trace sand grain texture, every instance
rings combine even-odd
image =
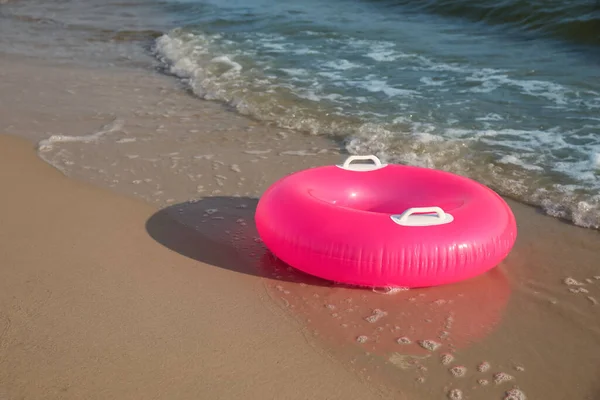
[[[152,240],[144,229],[146,221],[155,210],[148,205],[70,180],[38,159],[28,142],[10,137],[0,137],[0,186],[3,194],[0,200],[0,367],[0,399],[234,399],[300,399],[375,398],[375,394],[348,372],[307,344],[301,332],[275,309],[267,307],[261,299],[263,288],[249,277],[200,263],[178,255]]]

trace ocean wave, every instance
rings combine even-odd
[[[311,134],[325,135],[343,140],[348,151],[353,154],[375,154],[388,161],[445,170],[471,177],[491,187],[502,194],[542,208],[550,215],[571,220],[579,226],[600,229],[600,182],[596,175],[600,161],[600,138],[595,133],[600,126],[595,120],[571,130],[557,126],[542,128],[516,128],[514,119],[525,125],[531,124],[526,115],[498,113],[497,107],[481,113],[474,128],[458,123],[465,118],[451,113],[470,108],[473,98],[457,96],[459,89],[446,98],[439,97],[445,81],[459,77],[472,88],[484,86],[490,91],[510,89],[550,107],[572,108],[575,101],[582,101],[582,94],[569,87],[554,82],[511,75],[509,71],[436,61],[422,55],[404,53],[384,42],[361,42],[355,39],[327,38],[331,45],[343,50],[352,47],[354,52],[368,47],[379,56],[366,55],[377,62],[386,62],[391,57],[407,61],[402,67],[410,71],[451,74],[438,80],[425,76],[418,87],[402,87],[389,76],[378,75],[373,66],[356,59],[314,57],[308,65],[295,62],[283,65],[274,65],[273,51],[294,58],[306,46],[294,44],[285,37],[274,34],[255,34],[243,42],[252,42],[252,47],[243,47],[220,34],[205,34],[177,29],[156,39],[154,52],[170,72],[184,80],[198,97],[225,102],[241,113],[286,128]],[[431,104],[432,99],[446,108],[445,122],[441,123],[432,106],[419,118],[413,116],[415,103]],[[384,108],[391,100],[396,111],[403,108],[407,111],[400,116]],[[328,54],[324,49],[314,48],[313,53]],[[593,101],[594,95],[589,93],[584,101]]]
[[[570,185],[558,183],[553,179],[539,166],[528,162],[515,153],[499,157],[480,150],[476,140],[449,139],[422,133],[413,133],[409,139],[399,139],[398,135],[383,128],[365,125],[360,129],[361,133],[348,139],[345,146],[351,154],[375,154],[385,162],[412,165],[443,170],[467,176],[489,187],[503,195],[524,203],[541,208],[547,215],[566,220],[585,228],[600,229],[600,187],[597,178],[594,183],[589,181]],[[600,158],[597,154],[588,162],[597,163]]]
[[[491,25],[507,26],[522,30],[545,35],[586,45],[600,45],[600,2],[593,0],[579,0],[566,2],[555,0],[535,0],[531,1],[521,0],[481,0],[476,2],[464,0],[460,1],[447,0],[366,0],[372,3],[388,8],[393,7],[402,7],[403,12],[409,11],[431,13],[485,23]]]

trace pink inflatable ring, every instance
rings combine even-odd
[[[313,168],[286,176],[269,187],[260,200],[256,209],[255,222],[260,237],[273,254],[291,266],[312,275],[337,282],[372,287],[421,287],[445,284],[474,277],[494,267],[507,256],[515,242],[517,231],[514,215],[504,200],[492,190],[468,178],[439,170],[382,163],[376,156],[351,156],[342,165]],[[355,162],[368,159],[373,162],[368,164]]]

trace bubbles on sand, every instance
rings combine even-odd
[[[514,388],[507,391],[503,400],[525,400],[527,399],[525,395],[521,390],[517,388]]]
[[[493,383],[493,376],[476,376],[477,363],[461,361],[460,351],[487,336],[500,319],[510,291],[504,275],[492,273],[465,284],[430,289],[388,290],[382,295],[381,289],[364,288],[322,280],[293,269],[273,256],[269,251],[263,251],[258,269],[263,273],[268,294],[281,305],[285,305],[284,298],[289,302],[288,311],[305,325],[309,341],[316,340],[312,332],[319,332],[318,343],[326,348],[328,353],[348,365],[359,375],[369,375],[373,379],[381,379],[400,387],[409,385],[416,390],[440,390],[443,397],[452,392],[455,398],[470,398],[470,384],[479,389],[477,378],[484,378]],[[290,292],[287,296],[275,287],[280,285]],[[264,248],[263,243],[251,243],[256,248]],[[252,229],[249,218],[246,229]],[[482,306],[473,307],[474,302]]]
[[[441,345],[441,343],[437,342],[436,341],[427,339],[428,340],[419,340],[418,343],[420,346],[430,351],[436,351]]]
[[[407,345],[412,343],[412,342],[408,337],[404,336],[397,339],[397,343],[400,344]]]
[[[569,291],[572,293],[588,293],[590,292],[586,289],[581,287],[577,288],[569,288]]]
[[[450,373],[455,377],[464,377],[467,371],[467,368],[464,366],[455,366],[449,369]]]
[[[517,378],[503,371],[491,373],[491,366],[489,362],[484,361],[471,366],[465,362],[464,365],[455,365],[448,369],[448,373],[453,377],[449,379],[446,389],[449,398],[451,391],[457,389],[452,387],[458,382],[476,382],[476,385],[468,387],[461,387],[460,389],[465,398],[502,398],[492,396],[499,396],[491,394],[497,391],[496,386],[504,384],[508,382],[515,382]],[[458,358],[457,354],[444,353],[440,355],[441,366],[451,364]],[[520,397],[513,397],[518,396],[523,393],[515,386],[510,390],[505,393],[513,396],[507,399],[520,399]],[[513,368],[519,371],[523,371],[526,369],[520,364],[515,364],[511,362]],[[462,378],[462,381],[455,381],[453,378]],[[490,387],[490,383],[497,384]],[[485,395],[480,391],[485,390]],[[485,373],[485,377],[480,375]],[[470,390],[474,391],[472,395]]]
[[[447,365],[451,364],[454,360],[454,356],[452,354],[448,353],[444,353],[440,356],[440,360],[443,365]]]
[[[462,400],[463,398],[463,392],[459,389],[453,388],[455,389],[452,389],[448,392],[447,397],[450,400]]]
[[[571,277],[568,277],[563,280],[563,281],[566,285],[571,286],[582,286],[585,284],[583,283],[578,281]]]
[[[397,293],[400,292],[409,290],[409,288],[405,287],[376,287],[371,289],[373,290],[372,291],[376,293],[383,294],[392,295]]]
[[[485,372],[489,370],[491,366],[490,365],[487,361],[482,361],[477,367],[478,372]]]
[[[383,311],[379,309],[374,309],[371,315],[365,318],[366,321],[370,323],[374,323],[378,321],[387,315],[387,312]]]
[[[368,338],[368,337],[364,335],[361,335],[356,338],[356,342],[363,344],[367,342]]]
[[[595,297],[591,291],[595,290],[599,287],[594,284],[600,280],[600,276],[596,275],[594,276],[585,278],[581,280],[578,280],[572,277],[567,277],[563,279],[563,283],[567,286],[567,290],[571,293],[576,294],[581,294],[585,296],[589,304],[596,306],[600,304],[599,300]]]
[[[497,384],[505,383],[506,382],[511,381],[515,378],[514,377],[508,374],[503,372],[500,372],[493,375],[494,382]]]
[[[101,127],[98,131],[85,135],[77,136],[53,135],[46,139],[39,141],[37,147],[39,152],[46,152],[52,150],[54,145],[58,143],[80,142],[81,143],[92,143],[101,139],[105,135],[119,131],[124,127],[124,121],[116,117],[112,122]]]

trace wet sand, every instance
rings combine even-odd
[[[0,398],[149,398],[301,398],[522,399],[597,399],[600,395],[600,304],[599,232],[574,227],[515,202],[509,203],[517,218],[519,233],[513,253],[497,268],[478,278],[455,285],[387,294],[334,285],[299,273],[273,259],[257,238],[252,219],[258,197],[275,179],[302,168],[341,162],[345,157],[333,142],[267,127],[190,96],[170,78],[142,70],[85,68],[17,57],[1,57],[0,62],[0,131],[29,140],[2,137],[0,145],[1,224],[0,281]],[[34,153],[37,146],[41,156],[72,178],[43,163]]]
[[[499,267],[477,278],[453,285],[385,294],[385,290],[370,290],[345,287],[307,276],[274,259],[257,239],[251,216],[257,199],[232,197],[211,197],[196,202],[173,205],[156,213],[149,221],[148,232],[160,243],[190,258],[245,274],[265,277],[269,296],[296,321],[303,325],[311,342],[323,347],[337,360],[375,387],[392,394],[408,393],[410,398],[516,399],[527,398],[566,399],[596,399],[600,394],[597,378],[600,368],[600,336],[599,309],[600,289],[598,234],[539,214],[532,208],[509,201],[519,223],[519,237],[512,253]],[[223,252],[236,252],[241,258],[235,262],[218,264],[209,253],[196,247],[195,243],[204,243],[203,250],[224,245]]]

